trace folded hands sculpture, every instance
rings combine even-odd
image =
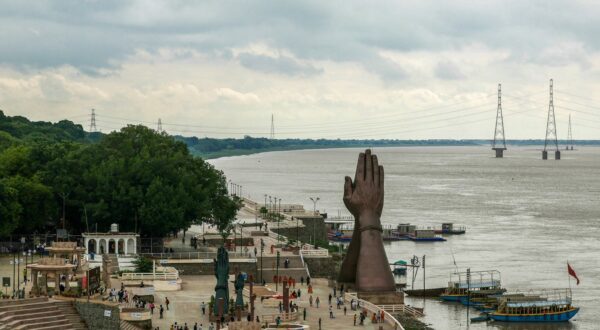
[[[343,261],[338,280],[344,283],[354,283],[358,292],[386,292],[395,291],[395,284],[383,245],[381,223],[380,219],[384,202],[384,169],[378,162],[377,156],[371,154],[371,150],[366,150],[365,153],[360,153],[358,160],[354,182],[349,176],[345,177],[343,202],[347,208],[355,218],[355,224],[352,238],[346,256]]]

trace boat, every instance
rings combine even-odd
[[[431,229],[416,229],[413,234],[409,234],[408,237],[410,240],[418,242],[444,241],[446,241],[447,240],[439,235],[435,234],[435,231]]]
[[[405,292],[408,296],[417,297],[428,297],[433,298],[433,297],[437,298],[438,297],[445,292],[446,288],[428,288],[424,290],[422,289],[418,289],[404,290],[404,294]]]
[[[450,280],[446,289],[440,296],[443,301],[452,302],[458,302],[475,307],[483,307],[487,304],[494,301],[506,291],[501,286],[501,276],[499,271],[495,270],[487,270],[483,271],[457,272],[450,274]]]
[[[392,264],[394,268],[393,267],[393,271],[392,271],[394,275],[406,275],[407,271],[407,262],[403,260],[398,260]]]
[[[440,229],[436,229],[435,232],[436,234],[451,235],[456,235],[465,234],[466,232],[466,227],[462,226],[459,227],[454,225],[453,223],[442,223],[442,228]]]
[[[568,321],[578,313],[579,308],[572,306],[572,298],[570,289],[553,289],[551,290],[542,290],[537,292],[531,291],[521,296],[514,296],[500,297],[497,310],[489,314],[490,319],[495,321],[512,322],[564,322]]]
[[[328,239],[332,241],[341,242],[349,242],[352,240],[352,236],[346,235],[342,232],[336,231],[338,232],[328,232]]]

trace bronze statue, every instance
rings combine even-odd
[[[215,287],[215,301],[219,302],[219,299],[223,299],[223,305],[221,313],[229,310],[229,292],[228,288],[229,266],[228,252],[222,246],[218,248],[217,257],[215,261],[214,259],[215,276],[217,279],[217,283]],[[219,311],[218,304],[215,304],[213,312],[215,316],[220,316]]]
[[[371,150],[367,149],[364,153],[360,153],[358,160],[354,182],[346,175],[345,180],[343,201],[346,207],[355,218],[355,224],[352,239],[340,271],[338,281],[345,283],[354,283],[358,292],[395,292],[395,283],[383,245],[382,234],[383,230],[380,222],[384,201],[384,169],[378,162],[377,156],[371,154]]]
[[[238,307],[243,308],[244,304],[243,297],[244,281],[245,283],[244,276],[242,273],[238,273],[235,280],[234,285],[235,290],[236,294],[236,299],[235,306]]]

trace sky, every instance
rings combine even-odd
[[[549,105],[549,81],[554,78],[554,99],[558,139],[567,138],[568,116],[572,115],[573,139],[600,139],[600,38],[599,2],[588,1],[178,1],[4,1],[0,2],[0,109],[9,115],[22,115],[34,120],[55,121],[69,119],[89,129],[91,108],[96,110],[97,129],[106,133],[128,124],[144,124],[155,129],[159,118],[166,133],[203,137],[269,136],[273,115],[276,138],[493,139],[496,118],[499,82],[502,86],[502,108],[507,139],[544,139]]]

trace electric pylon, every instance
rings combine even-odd
[[[502,109],[501,102],[501,84],[498,84],[498,100],[496,121],[494,135],[494,139],[492,145],[492,150],[495,150],[495,154],[496,158],[503,158],[503,151],[507,149],[506,147],[504,130]]]
[[[546,133],[544,149],[542,153],[542,159],[547,160],[548,158],[548,153],[547,149],[549,144],[554,144],[555,155],[555,159],[558,160],[560,159],[560,151],[558,145],[556,125],[553,100],[553,79],[550,79],[549,96],[549,108],[548,112]]]
[[[90,127],[89,132],[95,132],[97,130],[96,125],[96,118],[95,109],[92,109],[91,112],[91,116]]]
[[[270,139],[274,139],[275,137],[274,119],[274,117],[272,113],[271,120],[270,137]]]
[[[565,150],[574,150],[572,134],[571,115],[570,113],[569,116],[568,132],[567,139],[567,145]]]
[[[158,119],[157,127],[157,131],[158,133],[162,133],[162,125],[161,118]]]

